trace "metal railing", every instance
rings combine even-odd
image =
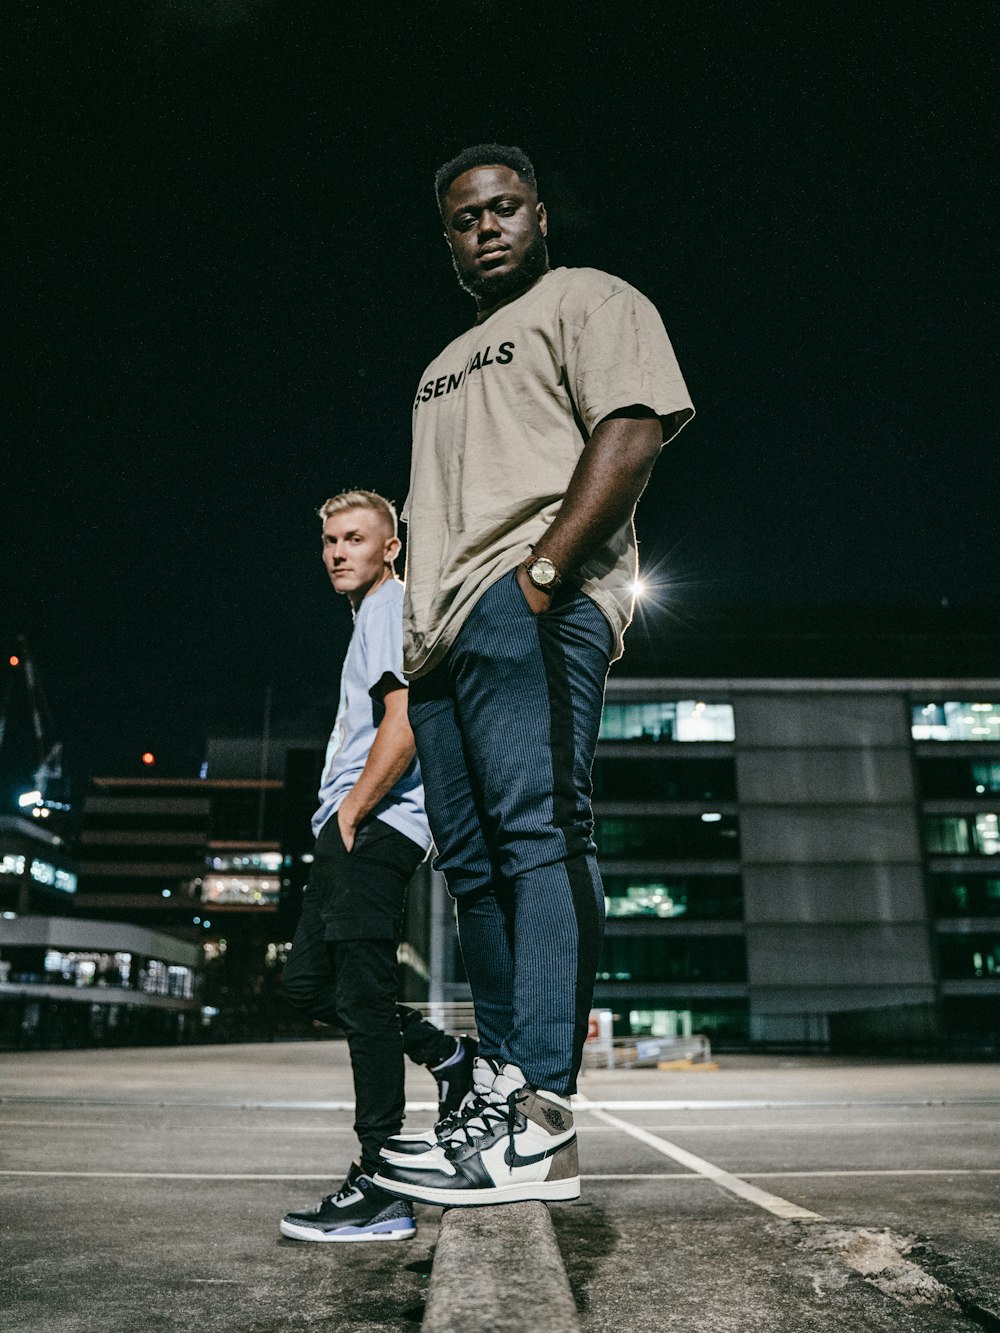
[[[711,1060],[711,1046],[708,1038],[702,1035],[679,1035],[672,1037],[593,1037],[585,1043],[583,1055],[583,1069],[617,1069],[648,1068],[674,1061],[707,1062]],[[476,1035],[474,1008],[471,1001],[434,1001],[410,1004],[423,1012],[432,1023],[449,1032]]]
[[[654,1068],[661,1064],[682,1061],[694,1063],[708,1062],[711,1058],[711,1048],[708,1038],[699,1035],[673,1037],[620,1037],[609,1040],[593,1039],[587,1041],[584,1047],[583,1069],[619,1069]]]

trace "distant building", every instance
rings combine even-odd
[[[62,834],[50,829],[44,821],[27,814],[0,815],[0,911],[20,913],[36,912],[60,914],[71,910],[78,883],[75,862],[71,848]]]
[[[994,661],[993,641],[968,635],[948,648],[942,639],[890,635],[886,642],[840,640],[828,651],[821,636],[713,637],[696,648],[715,655],[708,669],[667,673],[655,659],[663,644],[633,645],[629,658],[649,675],[611,676],[594,772],[595,831],[609,909],[594,1004],[612,1011],[617,1034],[660,1036],[693,1028],[723,1047],[995,1051],[1000,1045],[1000,677],[926,673],[837,674],[845,661]],[[282,1008],[279,976],[312,862],[310,829],[323,757],[321,742],[218,738],[210,742],[203,779],[94,779],[83,814],[76,895],[43,880],[73,871],[64,849],[21,828],[22,844],[4,846],[0,894],[38,893],[38,903],[76,900],[78,915],[144,926],[199,945],[206,966],[202,1003],[220,1011],[210,1033],[243,1040],[304,1031],[301,1021]],[[411,885],[401,957],[406,998],[435,1002],[468,1000],[451,899],[426,862]],[[725,674],[726,655],[751,662],[753,672]],[[774,659],[802,665],[801,674],[765,672]]]
[[[78,920],[72,917],[20,916],[5,912],[0,919],[0,1048],[172,1043],[196,1037],[201,1023],[202,949],[188,943],[126,923]]]
[[[613,1010],[618,1033],[669,1035],[690,1025],[720,1044],[784,1044],[831,1048],[951,1045],[958,1049],[1000,1047],[1000,679],[745,679],[621,678],[609,684],[594,775],[596,830],[609,914],[594,1004]],[[435,999],[461,999],[465,991],[449,906],[438,884],[430,946]]]
[[[211,815],[210,794],[197,779],[95,777],[91,781],[84,803],[78,842],[78,874],[77,911],[84,916],[118,919],[143,924],[190,925],[194,882],[206,869]]]
[[[77,904],[80,913],[177,926],[204,925],[205,909],[219,913],[277,913],[290,879],[288,871],[308,838],[308,817],[298,813],[306,832],[297,831],[286,794],[298,795],[294,772],[291,785],[281,777],[216,776],[201,778],[93,777],[85,800],[78,843],[79,878]]]

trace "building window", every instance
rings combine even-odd
[[[597,799],[611,800],[634,799],[653,801],[717,801],[736,800],[735,765],[730,759],[671,758],[659,755],[641,755],[627,758],[605,757],[598,754],[593,770],[594,794]]]
[[[686,1026],[689,1017],[692,1033],[707,1035],[713,1043],[728,1040],[746,1041],[748,1034],[748,1002],[744,999],[713,999],[697,1002],[664,994],[653,994],[631,1000],[614,1011],[614,1033],[618,1037],[667,1035],[655,1030],[654,1026],[668,1028],[671,1022],[670,1015],[674,1015],[680,1033]],[[611,1002],[617,1006],[618,1002],[612,998]]]
[[[981,742],[1000,739],[1000,702],[950,702],[914,704],[912,708],[912,736],[915,741],[962,741]]]
[[[604,741],[683,742],[711,741],[732,742],[735,736],[732,705],[707,703],[702,701],[681,701],[652,703],[607,703],[603,711],[599,739]]]
[[[651,917],[663,919],[682,918],[686,920],[740,920],[742,916],[742,887],[738,876],[713,876],[676,878],[642,874],[632,875],[605,874],[603,878],[608,916],[616,918]]]
[[[257,907],[277,904],[280,898],[281,882],[277,876],[255,875],[224,875],[208,874],[203,878],[201,892],[202,902],[206,904]]]
[[[693,1030],[692,1011],[686,1010],[646,1009],[634,1010],[628,1012],[628,1023],[630,1034],[666,1038],[689,1037]]]
[[[966,816],[926,816],[924,822],[925,837],[928,853],[940,855],[968,855],[991,856],[1000,854],[1000,817],[995,813],[982,812]]]
[[[743,982],[746,978],[745,946],[742,937],[724,936],[699,937],[687,936],[670,938],[658,936],[608,936],[603,943],[596,980],[606,982],[642,983],[661,982],[670,983]]]
[[[595,821],[595,837],[601,856],[621,858],[718,859],[732,860],[739,857],[737,818],[709,811],[707,816],[598,816]]]
[[[977,917],[1000,917],[1000,878],[980,875],[935,875],[931,878],[935,915],[944,918]]]
[[[280,870],[284,862],[282,854],[276,851],[255,853],[235,853],[217,854],[210,856],[208,862],[210,869],[215,871],[260,872],[275,874]]]
[[[73,893],[77,890],[77,876],[39,859],[33,859],[30,868],[31,878],[37,882],[64,892]]]
[[[96,952],[68,951],[48,949],[44,957],[45,982],[49,984],[64,984],[79,987],[93,986],[104,987],[129,987],[132,967],[132,954],[119,952],[113,954]]]
[[[986,935],[962,935],[938,936],[938,954],[941,977],[946,980],[1000,979],[1000,934]]]
[[[994,795],[1000,794],[1000,760],[922,758],[918,762],[922,795],[927,798],[947,799]]]

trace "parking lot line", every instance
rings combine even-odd
[[[694,1172],[707,1178],[728,1192],[747,1201],[784,1220],[813,1221],[827,1221],[823,1216],[763,1190],[662,1138],[585,1103],[580,1107],[605,1123],[613,1126]]]
[[[330,1174],[169,1172],[159,1171],[107,1171],[0,1169],[0,1177],[23,1177],[105,1179],[151,1179],[265,1181],[276,1180],[327,1181]],[[784,1178],[912,1176],[1000,1176],[1000,1168],[912,1168],[895,1170],[880,1169],[749,1171],[731,1179],[766,1178]],[[729,1175],[714,1167],[711,1172],[701,1171],[641,1173],[637,1172],[611,1173],[581,1173],[581,1180],[658,1180],[668,1182],[708,1179],[718,1181],[717,1172],[723,1176]]]
[[[592,1100],[578,1093],[575,1099],[579,1107],[618,1111],[679,1111],[787,1109],[837,1109],[857,1107],[873,1110],[906,1107],[1000,1107],[1000,1097],[954,1098],[947,1097],[814,1099],[621,1099],[597,1098]],[[74,1095],[53,1096],[4,1094],[0,1096],[0,1106],[38,1105],[109,1106],[120,1108],[139,1108],[152,1107],[182,1109],[212,1108],[254,1110],[313,1110],[354,1112],[354,1100],[273,1100],[263,1101],[244,1099],[172,1099],[168,1095],[139,1098],[82,1097]],[[406,1102],[406,1111],[435,1111],[438,1104],[428,1099]]]

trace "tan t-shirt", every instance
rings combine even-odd
[[[414,404],[410,491],[402,515],[408,526],[404,623],[404,668],[410,679],[427,673],[443,658],[478,599],[496,580],[523,561],[554,519],[587,439],[601,420],[617,409],[644,404],[663,418],[682,411],[681,426],[695,413],[659,314],[646,298],[620,279],[596,270],[559,268],[542,276],[529,290],[495,310],[454,341],[426,368]],[[631,618],[637,563],[634,529],[631,521],[571,576],[607,616],[615,635],[614,658],[622,654],[622,635]]]

